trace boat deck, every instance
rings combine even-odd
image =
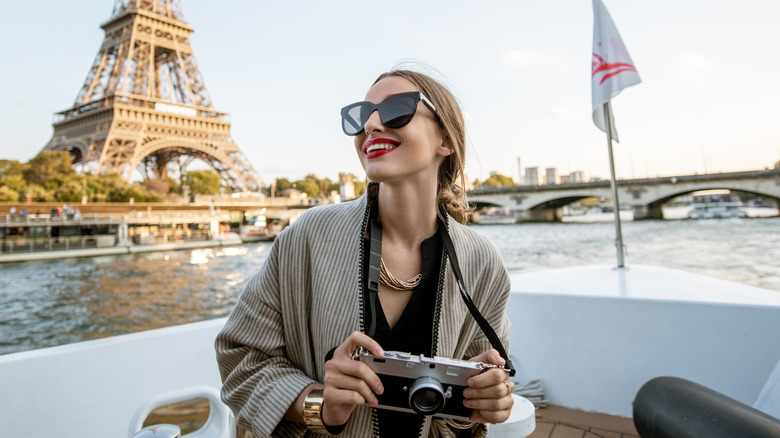
[[[582,411],[556,406],[547,406],[536,411],[536,429],[528,438],[639,438],[631,418]],[[190,433],[198,429],[208,420],[209,412],[209,405],[207,400],[202,399],[194,402],[186,402],[159,408],[152,413],[144,425],[168,423],[177,424],[182,428],[182,433]],[[251,432],[238,428],[237,438],[253,438]]]
[[[588,412],[556,406],[547,406],[536,411],[536,428],[529,438],[639,438],[632,419],[623,417]]]

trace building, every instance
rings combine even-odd
[[[352,175],[345,175],[343,180],[340,185],[339,190],[339,194],[342,201],[350,200],[351,199],[355,199],[355,195],[354,184],[352,180]]]
[[[560,182],[558,175],[558,171],[557,168],[551,167],[553,168],[546,168],[545,175],[545,185],[559,184]]]
[[[536,186],[540,185],[540,178],[539,171],[538,167],[525,167],[525,185],[530,186]]]
[[[570,173],[569,178],[569,182],[572,183],[583,183],[586,181],[585,178],[585,173],[582,171],[574,171]]]

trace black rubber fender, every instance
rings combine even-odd
[[[780,420],[707,387],[682,378],[665,376],[655,378],[645,383],[638,392],[633,403],[633,418],[638,434],[643,438],[780,438]]]

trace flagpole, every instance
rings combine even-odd
[[[616,235],[616,240],[618,268],[624,268],[624,248],[621,229],[620,212],[620,206],[618,196],[617,183],[615,174],[613,154],[612,143],[612,125],[610,101],[609,100],[603,104],[604,117],[606,124],[606,129],[608,144],[608,148],[611,178],[611,186],[614,203],[614,208]]]

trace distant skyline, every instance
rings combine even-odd
[[[397,1],[392,4],[348,1],[334,4],[305,0],[297,2],[261,2],[182,0],[185,21],[195,29],[191,43],[215,109],[230,113],[232,137],[267,183],[280,176],[296,180],[310,173],[333,179],[342,171],[364,177],[351,140],[340,132],[339,108],[362,98],[377,75],[403,61],[433,69],[435,76],[444,80],[460,100],[467,118],[467,178],[485,180],[493,171],[519,180],[518,157],[522,167],[558,168],[559,175],[581,170],[589,177],[610,178],[606,136],[591,121],[590,70],[593,23],[592,0],[563,0],[558,2],[500,1]],[[748,0],[741,2],[690,0],[644,2],[604,0],[643,81],[611,101],[621,142],[614,145],[616,171],[619,179],[761,169],[780,161],[780,87],[776,78],[780,65],[780,1]],[[0,71],[0,158],[28,161],[51,139],[53,113],[71,107],[105,36],[99,25],[110,19],[114,0],[44,1],[6,2],[0,21],[0,38],[6,63]]]

